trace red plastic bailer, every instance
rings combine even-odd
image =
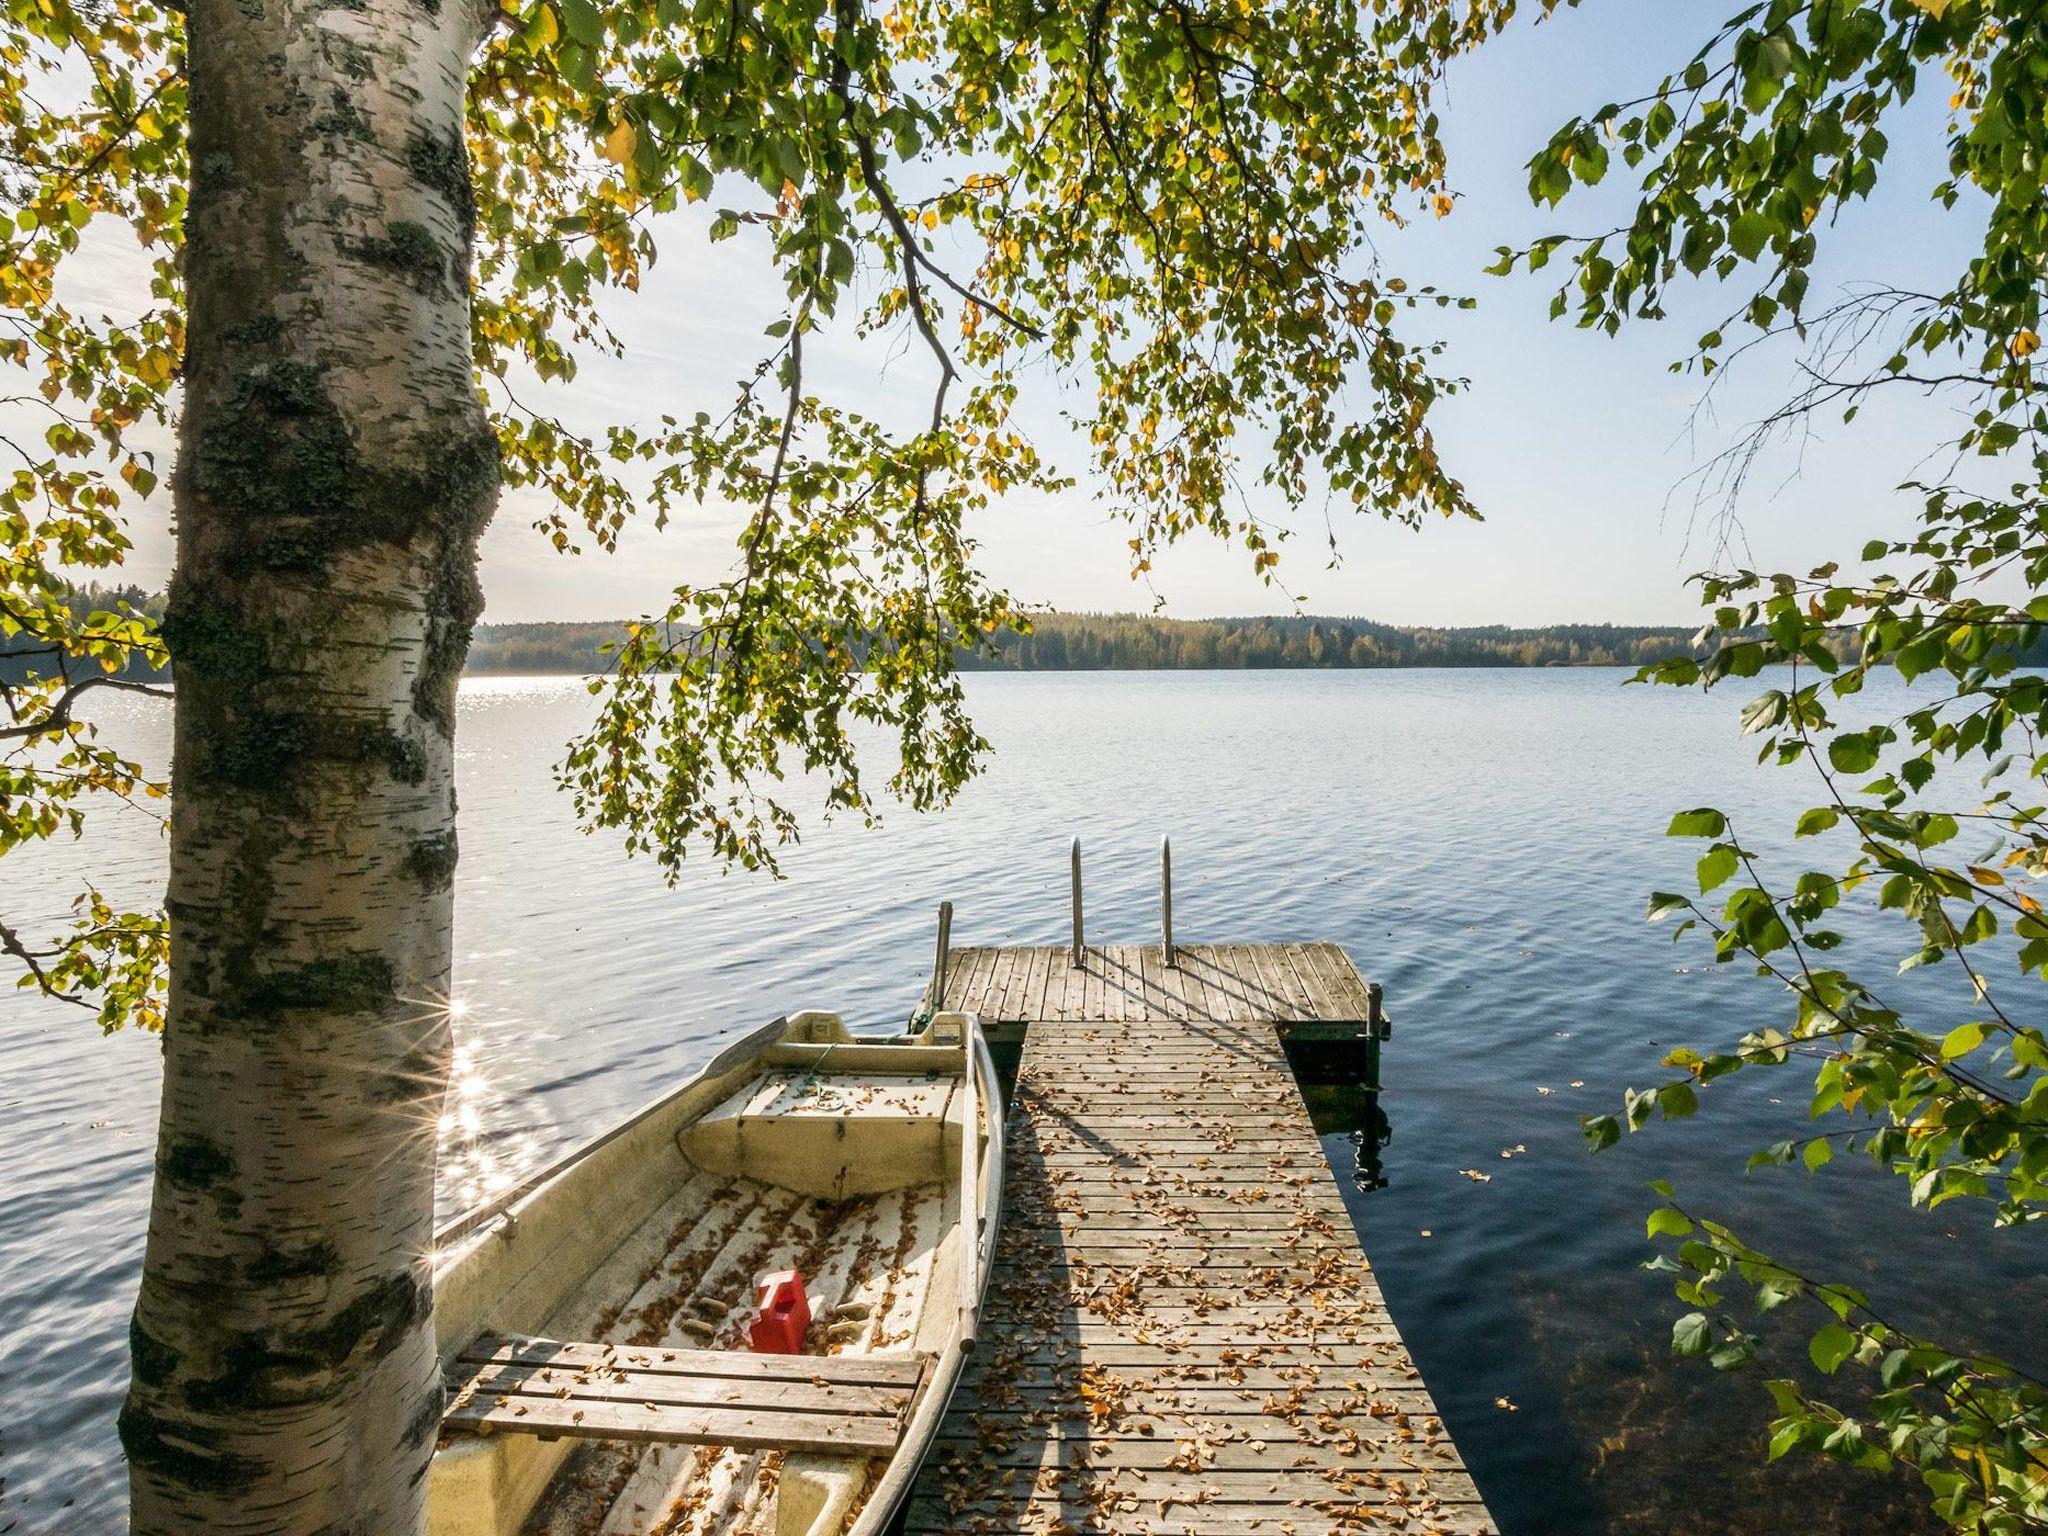
[[[750,1344],[754,1352],[790,1354],[801,1353],[811,1314],[801,1275],[795,1269],[764,1274],[757,1281],[759,1292],[759,1313],[750,1325]]]

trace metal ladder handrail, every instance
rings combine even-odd
[[[1086,969],[1081,837],[1075,835],[1070,838],[1070,896],[1071,922],[1069,961],[1073,969]],[[1162,953],[1166,967],[1177,968],[1177,947],[1174,940],[1172,897],[1172,854],[1170,836],[1162,835],[1160,842],[1160,886]],[[953,903],[945,900],[939,904],[937,940],[928,1014],[943,1010],[949,965]]]

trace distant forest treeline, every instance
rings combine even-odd
[[[1569,624],[1530,629],[1493,626],[1447,629],[1388,625],[1365,620],[1298,616],[1180,620],[1128,614],[1045,614],[1035,617],[1031,633],[998,635],[996,655],[961,653],[962,670],[996,671],[1451,667],[1636,666],[1692,649],[1692,628]],[[608,623],[485,624],[478,626],[468,665],[472,673],[592,672],[603,665],[599,647],[619,634],[619,626]]]
[[[1693,629],[1675,626],[1561,625],[1530,628],[1499,626],[1440,628],[1389,625],[1361,619],[1300,616],[1183,620],[1131,614],[1041,614],[1029,634],[1002,633],[995,654],[961,653],[959,665],[969,671],[1616,666],[1635,667],[1693,649]],[[620,636],[623,626],[616,622],[479,624],[467,667],[472,674],[585,674],[605,669],[602,646]],[[85,589],[74,601],[81,610],[109,606],[117,596],[148,612],[161,613],[161,598],[137,588]],[[25,640],[0,640],[0,680],[19,681],[28,667]],[[1854,631],[1843,630],[1835,647],[1842,660],[1854,660],[1860,648]],[[2020,658],[2029,666],[2048,666],[2048,636]]]

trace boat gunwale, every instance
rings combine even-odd
[[[934,1445],[974,1344],[962,1340],[962,1326],[968,1314],[964,1298],[955,1315],[952,1344],[932,1355],[932,1370],[909,1408],[899,1445],[861,1507],[846,1527],[846,1536],[870,1536],[888,1526],[905,1503]],[[987,1150],[980,1167],[990,1196],[982,1211],[983,1229],[978,1236],[980,1264],[972,1311],[977,1323],[994,1267],[994,1255],[1000,1227],[1005,1166],[1005,1111],[999,1078],[977,1013],[962,1010],[968,1074],[979,1078],[976,1095],[988,1125]],[[971,1142],[974,1129],[963,1126],[963,1137]]]

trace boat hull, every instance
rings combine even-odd
[[[432,1536],[511,1536],[517,1532],[693,1530],[725,1536],[869,1536],[887,1524],[933,1439],[971,1343],[995,1238],[1002,1183],[1001,1107],[994,1068],[972,1018],[942,1015],[926,1034],[887,1042],[855,1037],[831,1014],[797,1014],[735,1042],[694,1078],[492,1202],[449,1223],[437,1239],[437,1328],[451,1367],[484,1334],[611,1342],[619,1346],[745,1351],[755,1278],[765,1270],[799,1269],[814,1309],[806,1353],[918,1357],[926,1365],[891,1456],[865,1459],[709,1443],[639,1444],[572,1428],[553,1440],[519,1429],[520,1402],[493,1416],[502,1433],[446,1435],[434,1461],[429,1503]]]

